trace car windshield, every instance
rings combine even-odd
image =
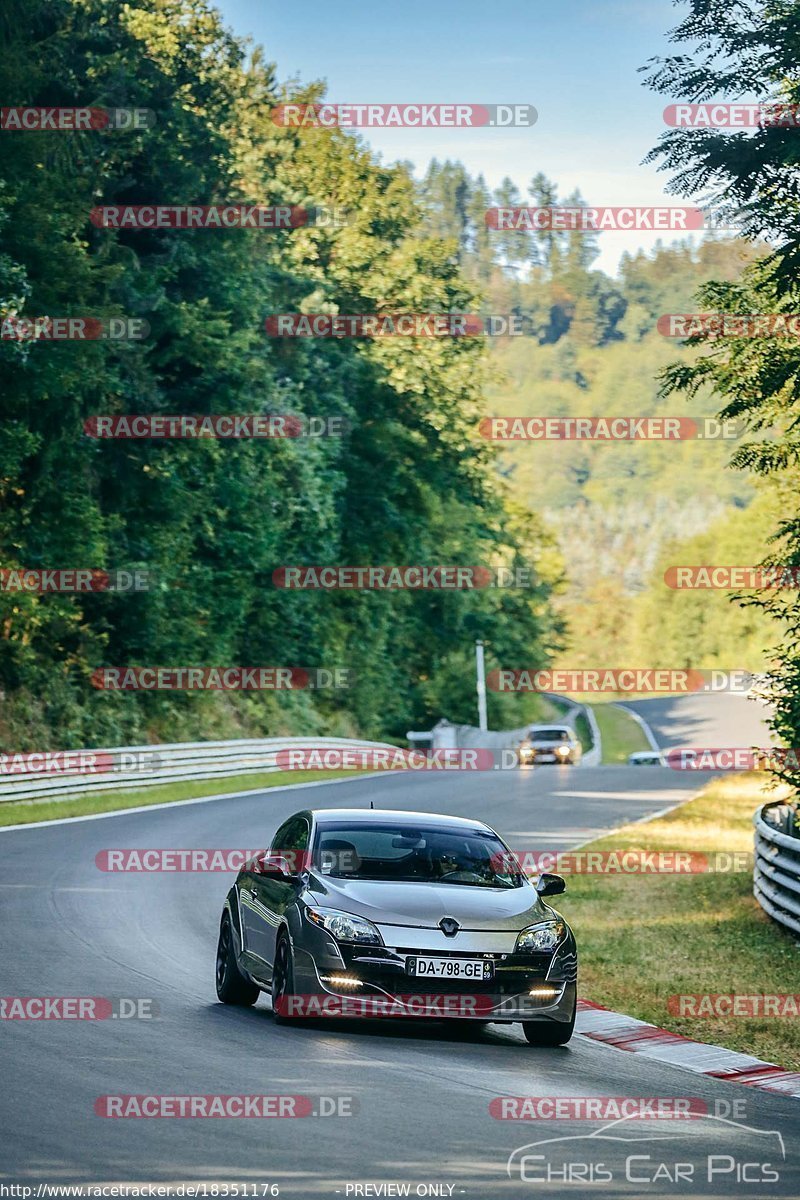
[[[523,879],[512,855],[496,835],[480,828],[469,829],[414,827],[406,823],[368,824],[322,825],[315,840],[314,867],[323,875],[352,879],[452,884],[503,889],[522,887]]]
[[[534,729],[530,731],[530,735],[531,739],[541,741],[549,742],[570,741],[570,736],[569,731],[565,729],[555,728],[550,729]]]

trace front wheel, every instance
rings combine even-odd
[[[254,1005],[260,990],[242,974],[236,961],[230,918],[226,912],[222,917],[216,959],[216,992],[220,1001],[227,1004],[241,1006],[249,1006]]]
[[[566,1023],[546,1021],[523,1021],[522,1024],[525,1037],[529,1044],[541,1046],[558,1046],[567,1044],[573,1035],[576,1016],[576,1004],[573,1009],[570,1021]]]

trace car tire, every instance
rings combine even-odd
[[[260,990],[243,975],[236,960],[230,918],[227,911],[221,919],[216,961],[216,991],[219,1000],[226,1004],[246,1007],[254,1005]]]
[[[568,1043],[574,1032],[576,1013],[576,1004],[569,1022],[539,1021],[523,1021],[522,1024],[525,1037],[529,1044],[540,1046],[559,1046]]]
[[[292,949],[288,936],[283,932],[278,938],[272,976],[272,994],[273,1012],[276,1023],[281,1024],[289,1024],[295,1022],[297,1018],[278,1011],[279,1006],[286,1004],[294,997],[294,967]]]

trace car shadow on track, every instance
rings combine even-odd
[[[287,1037],[305,1038],[313,1034],[328,1038],[337,1033],[344,1037],[375,1038],[381,1041],[434,1043],[444,1045],[460,1044],[505,1047],[518,1053],[520,1049],[546,1054],[548,1059],[568,1053],[570,1047],[536,1047],[525,1043],[519,1024],[490,1023],[485,1026],[455,1019],[451,1020],[370,1018],[362,1019],[336,1018],[308,1018],[286,1025],[277,1025],[268,1002],[251,1008],[240,1008],[212,1003],[201,1009],[201,1016],[210,1019],[218,1029],[222,1021],[240,1030],[244,1025],[263,1028],[265,1024],[273,1031]]]

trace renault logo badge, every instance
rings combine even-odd
[[[458,932],[461,927],[458,921],[451,917],[443,917],[439,923],[439,928],[442,930],[446,937],[454,937]]]

